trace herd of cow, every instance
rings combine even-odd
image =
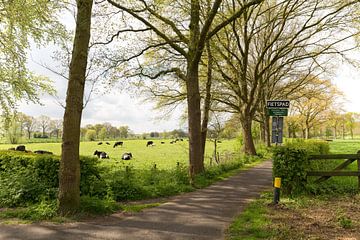
[[[109,155],[106,152],[102,151],[95,150],[94,155],[101,159],[109,159]],[[8,150],[20,151],[25,152],[31,152],[33,151],[26,150],[26,148],[24,145],[20,145],[15,148],[9,148]],[[131,152],[124,152],[126,153],[122,154],[122,160],[131,160],[132,158],[133,157]],[[48,151],[42,150],[37,150],[33,152],[39,154],[53,154],[53,153]],[[113,148],[120,146],[122,147],[124,144],[124,142],[122,141],[118,141],[114,143]],[[146,142],[146,147],[152,146],[156,146],[155,145],[154,141],[150,140]],[[176,139],[172,141],[170,141],[170,144],[173,144],[179,141],[183,141],[183,139]],[[101,144],[112,145],[108,142],[104,142],[106,143],[100,142],[99,141],[97,145],[103,145]],[[166,143],[162,141],[159,143],[164,144]]]
[[[110,158],[108,154],[106,152],[102,151],[95,150],[94,154],[92,155],[96,155],[98,158],[103,159],[108,159]],[[122,156],[121,160],[131,160],[132,158],[133,157],[131,152],[125,152]],[[122,147],[124,144],[124,142],[122,141],[118,141],[114,143],[113,148],[120,146]],[[151,140],[146,142],[146,147],[152,146],[156,146],[155,145],[154,141]],[[171,140],[170,144],[173,144],[179,141],[183,141],[183,139],[176,139],[172,141]],[[103,145],[101,144],[112,145],[108,142],[104,142],[106,143],[100,142],[99,141],[97,145]],[[161,141],[161,144],[165,144],[165,142]]]
[[[20,145],[15,148],[9,148],[8,150],[18,151],[25,152],[29,153],[33,151],[27,150],[26,151],[26,147],[24,145]],[[53,154],[53,153],[48,151],[42,150],[37,150],[32,153],[41,154]]]

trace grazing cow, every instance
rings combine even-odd
[[[102,145],[104,143],[100,142],[96,145]]]
[[[25,146],[24,145],[20,145],[16,147],[15,150],[18,151],[24,151],[25,153],[26,149],[25,151]]]
[[[175,141],[171,141],[170,144],[173,144],[174,142]]]
[[[161,144],[165,144],[166,143],[162,141]]]
[[[222,143],[219,139],[217,142],[218,143]]]
[[[108,145],[110,145],[110,143],[108,142],[105,143]]]
[[[154,146],[154,142],[152,141],[147,141],[146,147],[150,146]]]
[[[117,143],[116,141],[113,147],[114,148],[118,146],[122,146],[121,147],[123,146],[123,142],[122,141],[118,141]]]
[[[42,150],[37,150],[35,151],[34,152],[34,153],[39,154],[51,154],[52,156],[53,153],[48,151]]]
[[[181,141],[183,141],[182,137],[180,140]]]
[[[106,152],[100,151],[95,150],[97,151],[93,152],[95,153],[93,154],[98,156],[98,158],[103,159],[107,158],[108,160],[109,157]]]
[[[132,156],[132,153],[130,152],[128,153],[124,153],[122,156],[122,160],[131,160]]]

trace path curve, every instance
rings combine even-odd
[[[115,214],[106,218],[102,221],[90,222],[80,222],[68,224],[58,224],[42,223],[23,225],[8,225],[0,224],[0,239],[13,240],[83,240],[108,240],[112,239],[131,240],[161,240],[188,239],[201,240],[224,239],[226,230],[232,221],[234,216],[238,215],[250,201],[258,197],[260,192],[271,187],[272,173],[271,167],[272,167],[271,161],[265,161],[255,167],[240,173],[234,176],[203,189],[176,197],[172,200],[157,207],[149,209],[129,217],[120,217]]]

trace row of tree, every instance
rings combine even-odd
[[[1,130],[1,134],[9,140],[13,144],[17,143],[22,138],[26,138],[29,140],[32,138],[52,138],[50,137],[60,138],[62,135],[62,119],[51,119],[50,117],[43,115],[36,117],[29,116],[20,112],[16,112],[3,118],[2,119]]]

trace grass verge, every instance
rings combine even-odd
[[[357,213],[360,211],[360,207],[358,203],[360,199],[360,194],[330,195],[310,196],[312,195],[293,197],[295,198],[282,197],[280,205],[272,205],[272,192],[262,194],[261,198],[251,203],[241,215],[236,218],[228,230],[227,235],[227,239],[232,240],[239,239],[243,240],[258,239],[296,240],[301,239],[316,239],[320,240],[335,239],[352,239],[350,240],[360,239],[360,233],[358,230],[360,226],[360,217]]]

